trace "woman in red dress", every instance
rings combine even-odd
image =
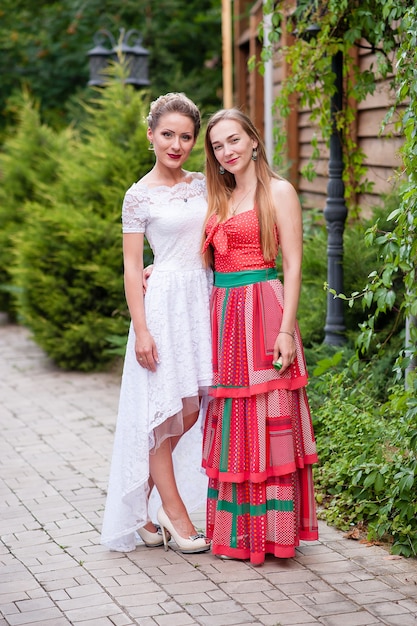
[[[210,118],[206,133],[206,171],[209,202],[203,251],[207,265],[213,265],[215,278],[211,301],[214,377],[203,440],[203,466],[209,478],[207,513],[207,535],[212,541],[212,553],[224,558],[248,559],[254,564],[262,564],[267,553],[283,558],[292,557],[300,540],[316,540],[318,536],[311,466],[317,461],[316,447],[306,391],[307,374],[302,344],[296,318],[301,282],[302,245],[302,216],[298,197],[292,185],[275,174],[268,165],[264,147],[257,131],[248,117],[237,109],[218,111]],[[277,278],[276,259],[279,249],[282,255],[283,283]]]

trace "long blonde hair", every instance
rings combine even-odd
[[[251,139],[257,141],[257,158],[255,162],[255,169],[257,180],[255,195],[255,202],[260,229],[260,239],[262,251],[265,259],[270,260],[275,258],[277,254],[275,210],[270,187],[270,178],[280,178],[269,166],[264,145],[257,130],[248,116],[238,109],[233,108],[229,109],[222,109],[211,116],[208,122],[205,137],[206,171],[208,198],[208,209],[204,226],[204,234],[206,225],[213,213],[218,216],[219,221],[227,220],[228,210],[228,201],[236,185],[235,176],[227,171],[221,174],[219,168],[219,163],[216,158],[210,138],[210,132],[217,123],[224,120],[232,120],[238,122]],[[213,260],[211,246],[204,254],[205,263],[211,266]]]

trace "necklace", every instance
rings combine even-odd
[[[189,183],[186,182],[187,176],[184,176],[182,180],[181,180],[179,184],[181,183],[185,184],[184,194],[182,196],[183,201],[186,203],[188,202],[188,197]]]
[[[232,206],[230,212],[233,217],[236,215],[237,210],[242,203],[256,187],[256,186],[249,189],[249,190],[241,199],[235,206],[233,203],[232,196],[230,197]]]

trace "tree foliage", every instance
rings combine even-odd
[[[404,282],[405,295],[398,313],[409,320],[409,339],[403,350],[398,354],[397,365],[397,373],[399,377],[417,359],[417,283],[416,278],[417,246],[417,136],[415,123],[417,110],[417,6],[411,6],[404,14],[401,23],[401,38],[397,53],[396,71],[395,78],[396,102],[388,114],[389,118],[401,106],[402,112],[399,124],[404,140],[401,152],[403,163],[403,175],[404,181],[401,186],[399,206],[389,215],[393,228],[387,232],[381,232],[377,223],[368,233],[369,241],[379,243],[383,260],[383,264],[380,271],[371,276],[371,281],[366,287],[363,298],[366,306],[376,301],[377,305],[376,311],[362,327],[362,332],[359,341],[360,349],[365,350],[369,341],[375,334],[375,322],[379,314],[387,308],[391,309],[395,306],[391,294],[393,282],[399,274]],[[417,386],[414,373],[414,383],[411,379],[409,384]]]
[[[26,90],[13,100],[16,108],[16,121],[14,126],[7,129],[0,157],[1,184],[0,189],[0,310],[8,312],[12,318],[15,314],[14,297],[15,287],[10,276],[12,261],[14,235],[24,230],[26,215],[25,205],[29,199],[42,202],[43,196],[54,183],[58,174],[57,162],[63,159],[73,139],[73,130],[69,127],[58,133],[41,121],[38,104],[33,102]]]
[[[120,28],[139,30],[143,37],[143,44],[149,51],[150,94],[153,98],[168,91],[183,91],[203,107],[218,107],[220,100],[221,74],[220,56],[221,52],[221,31],[220,0],[160,0],[156,3],[151,0],[89,0],[85,3],[78,0],[64,0],[60,1],[40,0],[35,3],[30,0],[2,0],[0,11],[0,73],[2,77],[2,88],[0,98],[1,128],[10,120],[7,111],[14,111],[13,103],[6,104],[11,94],[25,85],[40,103],[42,116],[54,125],[68,123],[65,106],[74,95],[84,95],[89,76],[87,53],[93,46],[93,37],[97,30],[105,27],[117,40]]]

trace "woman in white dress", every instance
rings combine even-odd
[[[200,248],[202,227],[207,207],[205,180],[202,174],[184,170],[183,166],[195,144],[200,127],[200,114],[195,104],[183,94],[173,93],[159,98],[151,104],[147,135],[155,151],[156,161],[153,169],[126,192],[122,208],[124,276],[125,290],[131,321],[121,386],[119,407],[101,541],[112,550],[132,551],[141,539],[148,547],[166,545],[171,535],[181,552],[204,552],[211,547],[205,536],[197,532],[188,513],[205,503],[207,483],[201,469],[201,403],[212,380],[209,308],[211,274],[203,266]],[[153,271],[143,288],[143,249],[145,235],[154,253]]]

